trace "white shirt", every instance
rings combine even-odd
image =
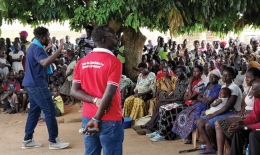
[[[241,71],[239,71],[239,72],[235,79],[234,78],[234,82],[237,86],[241,86],[242,85],[246,74],[243,74],[242,76]]]
[[[219,110],[226,105],[228,98],[219,98],[215,100],[214,101],[213,103],[220,99],[222,100],[222,102],[216,106],[214,107],[210,107],[210,111],[214,112],[213,113]]]
[[[234,108],[237,112],[241,111],[242,94],[242,93],[239,87],[233,82],[228,86],[229,89],[231,90],[231,95],[233,95],[237,96],[237,98],[236,102],[234,106]],[[225,87],[227,87],[226,85],[226,84],[222,86],[222,88]]]
[[[243,86],[243,88],[244,92],[243,92],[246,96],[246,94],[249,90],[250,86],[248,86],[246,82],[246,78],[244,78],[242,86]]]
[[[253,110],[254,104],[254,96],[249,96],[249,92],[250,92],[252,87],[249,88],[251,89],[249,89],[245,98],[245,103],[246,105],[245,110]]]

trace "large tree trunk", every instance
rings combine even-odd
[[[139,29],[138,29],[137,33],[133,28],[129,27],[125,27],[123,30],[124,47],[125,61],[125,72],[126,74],[131,80],[136,81],[136,78],[139,73],[138,72],[133,70],[132,67],[137,67],[137,65],[141,62],[142,54],[143,47],[146,40],[146,37],[141,33]]]

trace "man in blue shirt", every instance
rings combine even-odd
[[[37,27],[34,31],[35,38],[32,43],[27,52],[26,61],[26,71],[22,85],[25,87],[27,92],[29,96],[30,105],[30,109],[27,120],[25,130],[25,135],[24,140],[22,146],[23,149],[33,148],[42,146],[41,144],[37,143],[33,140],[33,136],[34,130],[37,124],[41,111],[41,109],[44,113],[46,118],[46,124],[48,129],[49,137],[49,149],[59,149],[66,148],[70,143],[61,142],[58,137],[58,127],[57,122],[55,116],[55,108],[51,93],[48,89],[48,74],[52,74],[52,69],[51,64],[60,54],[63,48],[64,41],[61,41],[60,45],[57,51],[52,55],[48,57],[44,47],[47,47],[50,41],[50,34],[47,28],[43,27]]]

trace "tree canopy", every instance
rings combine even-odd
[[[252,25],[257,28],[260,24],[260,16],[258,16],[260,5],[260,1],[246,0],[176,0],[172,1],[160,0],[151,0],[147,1],[133,0],[100,0],[96,1],[92,0],[11,0],[3,0],[0,4],[0,17],[6,21],[10,22],[16,19],[24,24],[37,25],[41,23],[46,23],[54,21],[63,22],[61,21],[70,20],[70,25],[73,30],[77,30],[81,29],[83,25],[90,24],[113,24],[118,30],[128,26],[132,27],[137,31],[139,27],[145,27],[152,30],[156,29],[160,31],[165,31],[169,29],[172,35],[176,35],[186,33],[190,34],[193,32],[208,30],[219,33],[226,33],[230,31],[239,31],[247,25]]]

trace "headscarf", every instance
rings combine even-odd
[[[221,74],[219,70],[213,70],[209,73],[212,74],[213,74],[219,78],[221,78]]]

